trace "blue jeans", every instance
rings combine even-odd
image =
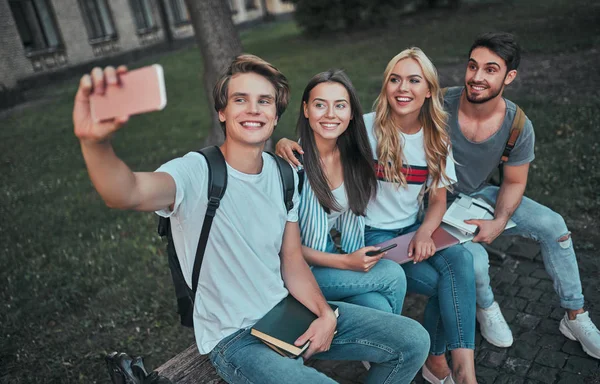
[[[368,361],[372,364],[365,382],[374,384],[391,383],[410,383],[426,359],[429,346],[429,337],[421,325],[412,319],[368,308],[342,302],[335,302],[339,307],[337,330],[329,351],[314,355],[315,359],[334,360],[349,360]],[[274,351],[250,334],[250,329],[243,329],[221,340],[209,355],[212,363],[221,377],[230,384],[311,383],[335,383],[335,381],[311,367],[305,366],[302,359],[294,359],[283,357]]]
[[[507,230],[502,234],[509,235],[518,235],[532,239],[539,242],[545,268],[553,281],[554,288],[560,298],[561,306],[566,309],[576,310],[584,307],[584,300],[577,261],[569,231],[563,219],[559,214],[544,206],[524,196],[511,218],[518,226]],[[465,243],[464,245],[473,255],[477,289],[477,303],[480,308],[487,308],[493,304],[494,298],[490,285],[488,253],[479,243]],[[474,194],[495,205],[499,188],[495,186],[487,186]],[[558,241],[567,236],[566,240]]]
[[[407,285],[403,270],[398,264],[390,260],[381,260],[367,272],[363,272],[316,266],[311,269],[318,284],[327,300],[342,301],[397,314],[401,313]],[[329,237],[326,252],[331,253],[338,253],[330,235]]]
[[[415,264],[409,262],[402,265],[406,275],[408,291],[425,295],[429,297],[424,316],[424,325],[431,338],[431,346],[430,353],[434,355],[441,355],[447,350],[462,348],[475,349],[475,282],[472,256],[461,244],[440,251],[425,261]],[[408,227],[394,230],[377,229],[367,226],[365,230],[365,244],[374,245],[418,229],[420,223]]]

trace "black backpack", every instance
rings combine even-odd
[[[197,248],[193,269],[191,289],[186,282],[174,246],[169,218],[159,217],[158,230],[159,235],[167,238],[167,252],[169,265],[176,293],[178,309],[182,325],[193,328],[193,314],[194,304],[200,271],[209,234],[213,219],[227,187],[227,169],[225,160],[219,148],[214,146],[204,148],[197,152],[204,156],[207,162],[209,179],[208,188],[208,204]],[[293,171],[286,161],[272,153],[266,152],[274,158],[280,173],[282,183],[284,203],[288,212],[293,208],[294,180]]]

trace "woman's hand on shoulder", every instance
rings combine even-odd
[[[345,255],[346,259],[346,269],[351,270],[362,272],[368,272],[387,252],[380,253],[374,256],[370,256],[366,255],[367,252],[372,251],[377,251],[380,247],[371,246],[367,246],[360,249],[352,253]]]
[[[296,157],[293,152],[296,151],[301,154],[304,153],[301,146],[297,142],[290,140],[286,138],[281,138],[277,143],[275,149],[275,153],[287,161],[295,167],[297,167],[301,165],[300,161]]]

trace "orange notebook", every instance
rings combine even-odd
[[[387,253],[383,258],[389,259],[401,264],[411,261],[413,260],[408,257],[408,248],[409,244],[416,232],[411,232],[389,240],[375,245],[375,246],[382,247],[396,243],[398,246],[390,250]],[[432,238],[436,247],[436,251],[438,251],[460,243],[460,240],[449,233],[442,227],[438,227],[432,234]]]
[[[95,94],[90,95],[90,103],[92,118],[95,122],[98,122],[122,116],[129,116],[152,111],[161,110],[167,105],[166,93],[163,70],[162,66],[157,64],[130,71],[120,76],[120,86],[107,86],[103,95]]]

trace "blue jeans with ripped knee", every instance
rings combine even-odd
[[[552,279],[554,288],[560,298],[561,306],[566,309],[576,310],[584,307],[584,300],[577,261],[569,231],[561,215],[527,197],[524,197],[511,218],[517,225],[516,227],[506,230],[503,235],[518,235],[535,240],[540,244],[544,265],[546,270]],[[477,305],[482,308],[487,308],[493,304],[494,296],[490,287],[488,254],[480,244],[472,243],[465,243],[464,246],[473,254],[477,293]],[[486,186],[481,190],[472,194],[472,196],[479,196],[495,206],[499,188],[495,186]]]
[[[402,265],[406,278],[408,291],[425,295],[429,297],[424,316],[424,327],[428,332],[431,340],[430,355],[441,355],[447,350],[462,348],[475,349],[475,281],[472,256],[461,244],[437,252],[427,260],[414,264],[410,262]],[[416,224],[405,228],[389,230],[385,229],[379,229],[367,226],[365,230],[365,244],[370,245],[375,245],[401,235],[417,230],[420,224]]]

